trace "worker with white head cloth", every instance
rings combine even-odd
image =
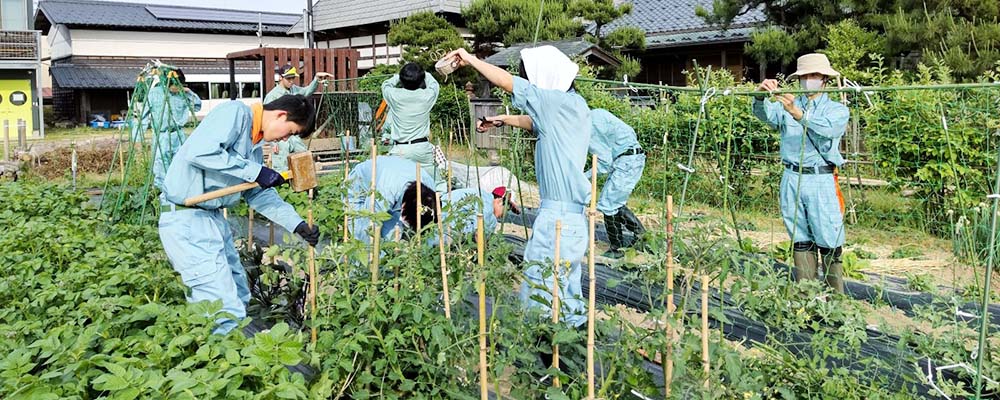
[[[534,159],[541,200],[538,216],[532,227],[532,234],[527,243],[524,255],[526,266],[520,292],[521,301],[528,308],[539,309],[549,316],[553,278],[551,268],[555,244],[555,221],[562,221],[560,259],[570,263],[569,268],[561,269],[558,278],[562,308],[560,316],[565,323],[578,327],[587,323],[586,304],[583,300],[581,283],[582,265],[588,242],[588,227],[584,211],[590,195],[590,184],[583,174],[591,134],[590,111],[585,101],[572,87],[579,67],[564,54],[553,46],[541,46],[521,50],[520,77],[515,77],[504,70],[480,60],[463,49],[454,50],[447,57],[454,57],[460,67],[466,65],[474,68],[493,84],[513,95],[513,105],[523,111],[526,115],[494,117],[479,122],[510,125],[535,133],[537,137]]]

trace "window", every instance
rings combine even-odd
[[[2,23],[0,27],[4,30],[27,30],[29,18],[27,8],[28,4],[28,0],[0,0],[0,19],[2,19]]]
[[[188,82],[187,87],[191,89],[195,93],[202,99],[205,100],[209,99],[209,92],[208,83],[202,82]]]
[[[229,84],[228,82],[226,83],[211,83],[211,89],[212,99],[230,99]]]
[[[255,82],[251,83],[249,82],[239,84],[242,88],[240,96],[242,98],[248,98],[261,99],[260,90],[260,82]]]

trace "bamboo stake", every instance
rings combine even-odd
[[[273,222],[269,220],[268,224],[269,230],[269,235],[268,246],[270,247],[274,245],[275,230]],[[272,168],[273,164],[273,154],[269,154],[268,157],[267,164],[268,168]],[[312,188],[309,192],[310,198],[310,205],[309,212],[311,213],[312,209],[311,205],[312,199]],[[273,149],[272,151],[269,153],[273,153]],[[309,225],[312,225],[311,221]]]
[[[124,151],[123,146],[119,143],[118,151],[120,172],[121,180],[124,184],[125,178],[125,172],[124,155]]]
[[[450,299],[445,252],[445,239],[443,225],[441,217],[441,211],[440,194],[435,191],[435,198],[437,218],[437,224],[439,240],[439,246],[440,262],[442,279],[443,295],[444,307],[446,318],[450,320]]]
[[[416,220],[417,242],[421,242],[422,218],[421,219],[423,207],[422,209],[421,190],[421,167],[419,163],[416,163],[416,193],[417,197],[416,214]]]
[[[705,376],[704,387],[708,390],[710,381],[709,375],[710,371],[709,352],[708,306],[708,294],[709,276],[703,274],[701,285],[701,316],[702,321],[701,325],[702,335],[701,339],[702,349],[702,359],[703,369]]]
[[[589,275],[588,322],[587,337],[587,398],[591,400],[595,399],[595,382],[594,361],[595,333],[595,321],[596,315],[595,308],[596,300],[595,295],[596,291],[595,262],[595,244],[594,239],[595,233],[596,213],[597,191],[597,155],[592,155],[592,163],[591,202],[589,212],[589,248],[588,253]]]
[[[350,141],[350,132],[348,129],[345,141],[345,146],[342,146],[342,150],[344,174],[344,185],[349,185],[350,161],[348,155],[347,148]],[[346,209],[344,213],[343,238],[343,242],[347,244],[349,237],[349,215]]]
[[[552,299],[552,321],[554,325],[559,324],[559,312],[561,307],[560,303],[558,277],[559,279],[560,255],[560,240],[562,225],[560,220],[556,220],[555,225],[555,239],[553,280]],[[560,365],[559,360],[559,346],[555,341],[555,333],[553,339],[552,368],[558,370]],[[561,387],[560,377],[556,375],[553,381],[554,386],[558,388]]]
[[[374,219],[371,219],[372,237],[373,246],[371,256],[371,279],[373,284],[378,282],[379,278],[379,253],[381,233],[381,229],[378,228]],[[374,138],[370,140],[371,154],[371,186],[370,184],[371,196],[370,211],[373,215],[375,211],[376,195],[376,165],[378,153]]]
[[[488,400],[488,382],[486,334],[486,307],[485,280],[484,221],[483,214],[477,214],[477,239],[478,261],[480,269],[479,274],[478,296],[479,304],[479,340],[480,372],[481,400]]]
[[[253,208],[248,208],[248,228],[247,247],[248,251],[252,252],[253,248],[253,225],[255,213]]]
[[[447,168],[448,181],[447,182],[448,198],[449,204],[452,204],[452,181],[453,173],[451,163],[450,165],[450,161]],[[452,237],[452,228],[449,224],[447,231],[448,237]],[[450,149],[450,143],[449,146]]]
[[[315,247],[310,244],[308,254],[308,265],[310,277],[310,283],[309,294],[311,317],[311,340],[314,346],[317,341],[317,333],[316,322],[317,310],[316,299],[318,284],[318,276],[315,263]],[[307,213],[308,224],[311,230],[314,224],[313,215],[313,203],[314,189],[309,189],[308,194],[309,201]]]
[[[670,322],[674,315],[673,291],[674,287],[673,241],[674,237],[673,224],[673,200],[672,196],[667,196],[666,211],[667,209],[666,226],[667,249],[666,272],[667,277],[666,282],[667,293],[666,302],[666,315],[664,319],[667,341],[663,359],[664,363],[664,385],[666,398],[669,399],[671,395],[671,385],[674,365],[672,355],[673,339],[673,329]]]

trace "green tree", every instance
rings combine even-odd
[[[427,11],[413,14],[403,20],[392,25],[388,34],[388,44],[403,46],[402,59],[406,62],[415,62],[426,70],[432,70],[437,60],[447,52],[462,47],[466,47],[466,43],[453,25],[445,19],[431,12]]]
[[[795,55],[815,51],[830,43],[830,30],[842,21],[849,19],[857,21],[859,28],[881,35],[885,42],[880,48],[886,58],[925,58],[929,61],[944,62],[959,79],[971,79],[994,67],[1000,60],[1000,2],[993,0],[842,0],[838,1],[816,0],[714,0],[711,10],[699,7],[698,12],[707,22],[727,26],[737,17],[753,10],[761,10],[768,23],[779,27],[782,34],[775,30],[753,36],[750,49],[755,58],[766,57],[768,62],[784,62],[787,57],[787,44],[796,44]]]
[[[470,30],[475,36],[474,48],[478,51],[491,51],[498,43],[508,46],[518,43],[531,42],[535,40],[536,28],[538,41],[558,40],[578,37],[584,33],[584,25],[579,21],[580,11],[575,9],[571,1],[563,0],[551,0],[541,3],[535,0],[474,0],[463,10],[462,14]],[[543,4],[541,24],[538,23],[540,4]]]

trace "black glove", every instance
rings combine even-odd
[[[267,167],[262,167],[258,175],[254,181],[259,184],[260,188],[265,189],[282,185],[287,181],[279,174],[279,173],[272,169]]]
[[[320,233],[318,226],[310,226],[306,221],[302,221],[295,229],[294,232],[300,236],[304,240],[312,246],[315,247],[318,242],[319,237]]]

